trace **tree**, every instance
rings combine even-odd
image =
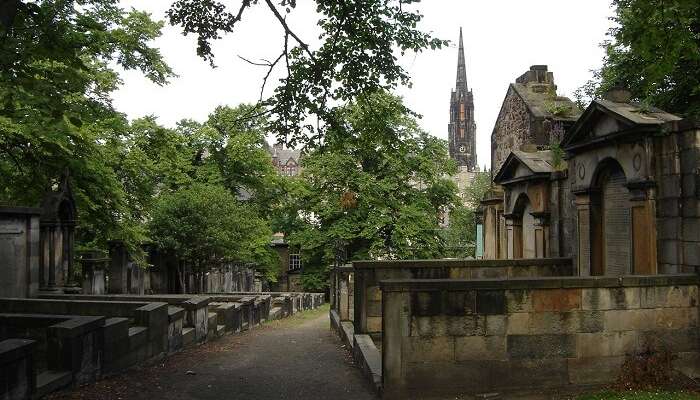
[[[159,197],[152,212],[149,227],[151,238],[162,249],[171,251],[181,260],[190,264],[196,270],[205,271],[210,267],[217,266],[227,262],[255,263],[258,267],[269,279],[274,280],[277,267],[277,259],[269,245],[272,234],[267,221],[257,218],[248,205],[238,201],[229,191],[220,186],[197,183],[190,186]]]
[[[267,73],[262,83],[260,98],[270,115],[269,130],[277,133],[279,140],[294,146],[298,143],[315,146],[319,144],[326,129],[340,130],[342,126],[335,111],[339,103],[353,100],[361,95],[379,90],[390,90],[409,83],[408,73],[399,65],[397,56],[409,52],[419,52],[425,49],[445,46],[447,42],[433,37],[417,28],[422,18],[421,14],[411,9],[410,4],[419,0],[316,0],[316,10],[319,16],[318,25],[320,31],[318,47],[301,37],[288,23],[286,18],[296,7],[296,0],[244,0],[236,10],[231,10],[221,2],[214,0],[176,0],[168,12],[171,24],[182,26],[184,34],[196,34],[198,41],[197,54],[213,63],[212,42],[223,34],[234,31],[252,8],[265,8],[282,29],[283,45],[278,54],[269,60],[247,61],[267,69]],[[278,66],[284,75],[271,98],[263,99],[265,85],[272,72]],[[319,125],[310,124],[310,116],[316,116],[320,121]]]
[[[616,10],[614,20],[617,25],[608,32],[611,39],[603,44],[606,50],[603,67],[594,73],[594,79],[588,82],[580,91],[591,97],[600,96],[612,87],[620,85],[630,89],[634,98],[643,102],[683,116],[700,116],[700,14],[697,0],[612,0]]]
[[[469,186],[465,188],[464,193],[462,193],[464,204],[458,204],[449,212],[449,225],[443,232],[446,244],[446,256],[461,258],[475,256],[476,230],[476,220],[475,215],[486,192],[491,185],[489,172],[483,172],[476,175]]]
[[[0,22],[0,201],[9,204],[38,204],[47,190],[68,170],[80,213],[80,235],[83,242],[103,241],[108,238],[123,238],[133,245],[142,233],[137,228],[138,222],[129,220],[130,211],[126,191],[115,168],[124,150],[121,140],[129,128],[126,119],[111,108],[109,94],[119,85],[119,76],[112,66],[116,64],[125,69],[138,69],[156,83],[163,84],[172,73],[157,50],[147,44],[159,35],[162,24],[152,21],[147,14],[137,11],[124,12],[114,1],[102,0],[70,1],[32,1],[6,0],[1,3]]]
[[[304,260],[305,282],[326,282],[318,276],[323,275],[327,266],[334,263],[338,249],[346,250],[350,259],[384,259],[433,258],[442,254],[443,241],[439,231],[439,215],[444,208],[450,207],[456,199],[456,186],[445,176],[456,171],[454,163],[449,159],[444,141],[421,131],[402,103],[400,99],[384,92],[377,92],[339,110],[338,118],[344,125],[342,132],[329,131],[323,148],[314,151],[304,158],[301,176],[292,187],[287,206],[286,218],[277,218],[278,228],[285,232],[291,245],[301,247]]]

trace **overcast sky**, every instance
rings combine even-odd
[[[599,46],[611,24],[609,18],[613,13],[608,0],[422,0],[420,10],[425,16],[421,28],[453,42],[451,47],[438,51],[429,51],[402,59],[402,65],[411,73],[413,86],[399,91],[409,106],[423,116],[421,123],[424,129],[438,137],[447,138],[450,91],[455,84],[459,27],[463,28],[469,87],[474,91],[477,137],[478,161],[480,165],[490,165],[490,135],[508,85],[533,64],[547,64],[554,75],[560,94],[569,96],[592,75],[589,70],[600,67],[603,51]],[[115,107],[133,119],[150,114],[156,115],[162,124],[172,127],[179,119],[190,118],[202,121],[218,105],[236,105],[240,103],[257,101],[264,71],[239,59],[239,55],[249,59],[274,58],[278,55],[282,41],[281,30],[262,4],[249,12],[236,32],[217,42],[214,46],[217,68],[213,69],[195,54],[195,37],[183,37],[178,28],[166,26],[164,33],[155,43],[179,77],[172,79],[169,85],[161,87],[151,83],[138,72],[123,72],[124,85],[114,95]],[[306,41],[312,43],[317,34],[314,26],[316,21],[311,0],[300,0],[289,21],[292,28]],[[174,0],[122,0],[122,5],[148,11],[157,19],[165,19],[165,12]],[[228,0],[224,2],[236,7],[241,1]]]

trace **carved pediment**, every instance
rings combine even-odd
[[[594,100],[564,137],[561,144],[564,149],[568,151],[584,146],[589,143],[599,142],[609,137],[627,133],[632,134],[652,131],[661,127],[665,122],[679,120],[676,116],[652,107],[645,107],[638,103],[620,103],[602,99]]]
[[[517,151],[513,151],[510,153],[494,178],[494,182],[500,184],[506,184],[511,181],[518,180],[524,180],[545,177],[555,170],[552,165],[552,160],[551,151],[535,151],[531,152]]]

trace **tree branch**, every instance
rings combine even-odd
[[[314,61],[314,57],[308,45],[304,42],[291,30],[286,22],[285,18],[283,18],[279,12],[271,1],[272,0],[264,0],[268,6],[280,23],[284,29],[285,33],[293,37],[305,51],[309,56]]]

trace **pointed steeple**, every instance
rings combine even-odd
[[[465,57],[464,53],[463,38],[462,29],[460,26],[459,45],[458,55],[457,78],[456,80],[457,84],[457,88],[463,85],[465,90],[467,89],[467,79]]]

